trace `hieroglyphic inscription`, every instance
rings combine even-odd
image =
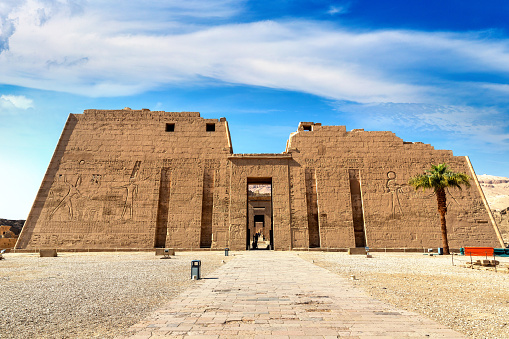
[[[132,171],[131,174],[130,179],[135,179],[139,171],[141,165],[141,161],[136,161]]]
[[[95,185],[100,185],[101,183],[101,175],[99,174],[92,174],[91,183]]]

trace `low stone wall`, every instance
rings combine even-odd
[[[15,244],[16,244],[17,238],[0,238],[0,249],[10,249],[14,248]]]

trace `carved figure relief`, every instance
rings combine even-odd
[[[138,192],[138,185],[136,182],[136,178],[139,171],[141,165],[141,161],[136,161],[134,166],[128,183],[122,186],[116,187],[114,188],[121,188],[125,189],[125,196],[124,205],[122,211],[121,218],[133,219],[134,205],[135,198]]]
[[[138,186],[135,182],[135,178],[130,178],[128,184],[118,187],[119,188],[125,188],[126,192],[126,194],[123,208],[121,216],[123,219],[125,216],[127,211],[129,211],[129,218],[130,220],[133,216],[133,209],[135,197],[138,192]]]
[[[49,215],[47,219],[51,219],[56,212],[61,208],[67,207],[69,218],[73,219],[74,212],[73,207],[73,199],[81,195],[80,190],[79,192],[78,187],[81,183],[81,176],[78,176],[76,183],[72,184],[64,180],[63,182],[69,186],[67,193],[62,198],[58,204]]]
[[[317,147],[317,151],[318,155],[325,155],[326,153],[326,146],[322,144]]]
[[[402,208],[401,209],[400,196],[402,194],[404,194],[403,187],[405,185],[398,184],[396,181],[396,173],[393,171],[388,171],[387,174],[387,179],[385,187],[385,192],[391,194],[390,206],[391,208],[391,218],[396,218],[398,213],[402,215],[404,214]]]

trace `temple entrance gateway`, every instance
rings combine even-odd
[[[246,244],[246,250],[264,250],[273,249],[273,228],[272,205],[272,178],[264,179],[257,178],[255,179],[248,179],[247,191],[248,197],[247,201]]]

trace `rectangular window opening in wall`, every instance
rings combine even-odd
[[[304,131],[312,131],[312,126],[310,125],[304,125],[303,128]]]
[[[215,131],[215,123],[207,123],[206,126],[206,130],[207,132],[211,132]]]
[[[175,128],[175,123],[166,123],[166,126],[165,131],[168,132],[174,132]]]

